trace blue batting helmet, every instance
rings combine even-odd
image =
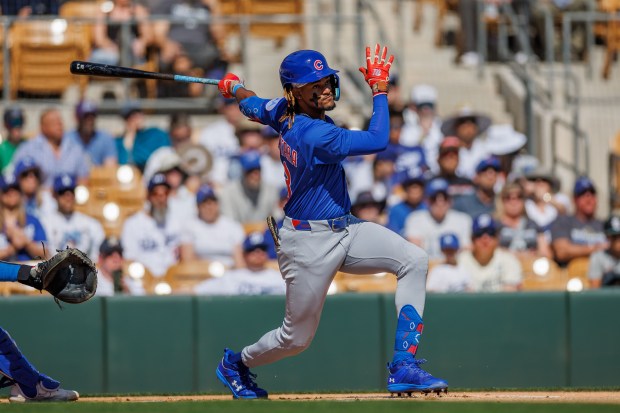
[[[329,76],[333,79],[335,100],[338,100],[340,92],[339,85],[338,71],[329,67],[325,58],[321,53],[313,50],[300,50],[290,54],[282,61],[279,72],[282,86],[286,88],[286,85],[311,83]]]

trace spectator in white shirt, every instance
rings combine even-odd
[[[474,219],[472,229],[472,251],[462,251],[458,257],[458,264],[472,275],[472,289],[476,292],[489,292],[512,291],[520,290],[523,277],[521,263],[511,252],[498,248],[499,243],[497,225],[492,217],[488,214],[482,214]]]
[[[50,251],[70,247],[79,249],[88,255],[93,261],[97,260],[100,245],[105,237],[104,229],[99,221],[87,215],[75,210],[76,204],[75,194],[76,180],[72,175],[62,174],[54,178],[53,191],[58,207],[56,211],[51,212],[43,217],[43,223],[47,236]]]
[[[453,292],[463,292],[471,290],[471,274],[466,270],[458,266],[456,257],[459,251],[459,243],[458,239],[454,233],[445,233],[440,238],[440,246],[445,258],[443,262],[432,267],[428,274],[427,283],[427,291],[432,292],[440,292],[444,293]]]
[[[267,245],[263,234],[259,232],[255,232],[248,235],[243,244],[243,255],[246,267],[226,272],[223,277],[210,279],[202,282],[195,287],[196,294],[209,295],[284,295],[286,292],[286,285],[279,271],[272,268],[267,267],[268,258],[267,251]]]
[[[198,215],[186,220],[183,232],[181,250],[181,259],[184,261],[197,259],[218,261],[228,267],[244,267],[241,247],[245,234],[241,224],[228,217],[221,214],[219,200],[213,189],[209,185],[204,185],[198,191],[195,199],[198,209]]]

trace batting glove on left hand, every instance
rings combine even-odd
[[[241,79],[236,75],[232,73],[228,73],[218,82],[218,88],[223,97],[229,99],[235,97],[233,93],[233,89],[235,85],[242,84]]]
[[[358,68],[363,75],[366,81],[370,86],[373,92],[373,96],[379,94],[387,94],[387,88],[389,77],[389,72],[395,56],[391,55],[390,56],[386,63],[387,47],[384,46],[379,60],[379,55],[381,48],[379,44],[376,44],[375,49],[374,58],[371,57],[370,47],[366,47],[366,68],[362,67]]]

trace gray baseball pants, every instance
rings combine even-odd
[[[395,299],[397,314],[405,304],[411,304],[422,317],[424,308],[426,276],[428,271],[428,256],[423,250],[385,227],[350,216],[350,225],[339,231],[332,230],[327,221],[310,221],[311,231],[300,231],[295,229],[290,218],[286,218],[280,231],[281,245],[277,251],[280,270],[287,285],[285,318],[281,326],[265,334],[255,343],[244,348],[242,352],[243,363],[250,368],[272,363],[283,358],[300,353],[308,347],[313,339],[318,325],[328,289],[335,275],[339,271],[356,274],[371,274],[379,272],[388,272],[396,275],[398,281]]]

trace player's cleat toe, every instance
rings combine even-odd
[[[268,394],[266,390],[258,387],[254,380],[257,376],[250,372],[248,367],[240,363],[232,363],[228,361],[233,352],[229,349],[225,349],[225,353],[216,370],[216,374],[219,380],[232,392],[233,398],[238,399],[248,399],[267,398]]]
[[[423,359],[419,360],[413,358],[393,363],[388,364],[389,375],[387,385],[388,392],[412,392],[417,391],[426,394],[433,392],[447,391],[448,383],[444,380],[434,377],[419,366],[427,361]]]
[[[79,395],[76,391],[63,389],[59,387],[56,389],[47,389],[43,384],[39,383],[37,385],[37,395],[34,397],[27,397],[22,391],[20,387],[16,384],[11,387],[9,401],[13,403],[47,402],[66,402],[78,400]]]

